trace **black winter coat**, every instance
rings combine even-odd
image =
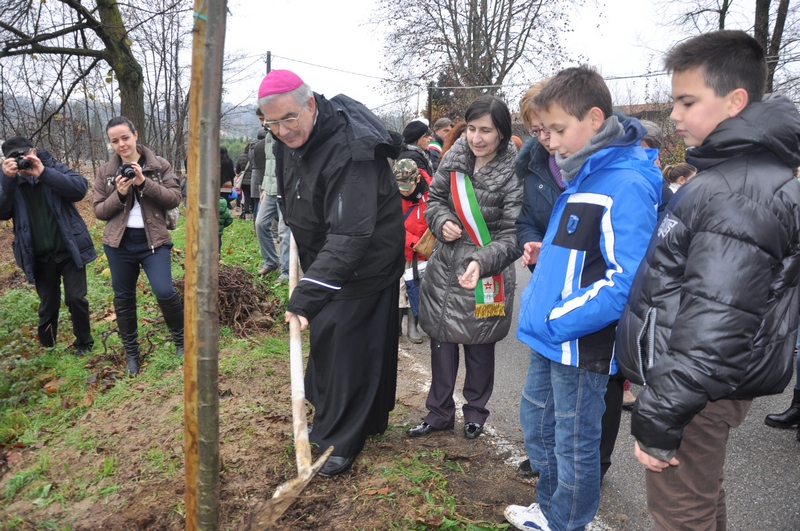
[[[429,156],[428,152],[416,145],[404,144],[402,150],[397,158],[398,160],[407,158],[412,160],[416,163],[418,168],[426,171],[430,176],[434,177],[434,171]]]
[[[689,151],[688,161],[700,171],[673,196],[638,271],[617,329],[616,354],[629,380],[646,385],[635,402],[631,432],[652,456],[667,460],[680,445],[683,428],[710,401],[722,399],[747,399],[781,392],[792,377],[798,318],[798,276],[800,272],[800,186],[793,169],[800,165],[800,116],[791,101],[781,96],[767,95],[762,102],[751,103],[736,117],[722,121],[699,148]]]
[[[561,195],[562,191],[556,182],[549,167],[549,151],[535,138],[531,138],[525,142],[515,161],[515,173],[517,177],[523,180],[524,188],[523,201],[519,217],[516,222],[516,230],[519,249],[523,252],[525,243],[532,242],[542,242],[547,229],[556,199]],[[533,271],[535,265],[528,265],[529,269]]]
[[[507,335],[512,321],[516,281],[514,262],[521,254],[518,248],[514,224],[519,214],[522,198],[522,183],[513,174],[515,147],[510,142],[507,150],[474,173],[475,157],[469,147],[466,139],[458,139],[440,161],[436,176],[432,182],[425,216],[431,231],[437,238],[435,251],[430,258],[420,288],[419,324],[430,337],[443,342],[473,345],[495,343]],[[451,187],[451,175],[453,171],[469,174],[481,212],[491,236],[491,243],[480,249],[464,230],[460,239],[445,243],[442,233],[444,222],[451,221],[462,227],[455,209]],[[472,260],[479,262],[481,279],[502,273],[505,293],[505,316],[479,319],[474,316],[476,303],[474,290],[466,290],[459,285],[457,277],[463,274]]]
[[[44,192],[48,204],[53,213],[70,256],[78,267],[83,267],[96,258],[95,248],[84,221],[74,204],[84,198],[88,189],[88,184],[85,178],[67,166],[58,162],[45,150],[37,150],[37,155],[44,165],[44,169],[39,178],[40,184],[45,186]],[[12,178],[0,174],[0,219],[6,220],[13,218],[14,234],[13,251],[17,263],[24,272],[29,283],[34,283],[35,259],[30,227],[30,217],[25,200],[18,188],[21,177]]]
[[[387,157],[396,158],[400,150],[401,136],[387,132],[383,125],[365,106],[342,94],[329,100],[315,93],[318,115],[311,135],[303,146],[293,150],[276,138],[274,150],[280,207],[296,241],[304,276],[292,293],[288,306],[289,311],[313,319],[329,300],[359,298],[374,294],[398,281],[403,272],[405,233],[399,190]]]

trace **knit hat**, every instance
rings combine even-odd
[[[430,130],[426,124],[418,120],[413,120],[406,125],[403,131],[404,142],[407,144],[416,144],[421,137],[432,134]]]
[[[2,144],[2,152],[5,157],[9,157],[21,155],[34,147],[32,143],[27,138],[20,136],[16,136],[9,139]]]
[[[303,84],[302,79],[294,73],[288,70],[272,70],[264,77],[259,88],[258,95],[259,99],[266,96],[277,94],[282,94],[296,89]]]
[[[417,165],[412,159],[398,159],[393,166],[393,172],[397,181],[398,186],[401,191],[407,192],[412,191],[415,187],[417,182],[417,178],[419,174]]]

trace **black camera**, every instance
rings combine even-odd
[[[123,163],[117,170],[118,175],[120,175],[128,179],[134,179],[136,176],[135,170],[132,164],[128,163]]]
[[[22,156],[18,156],[15,160],[17,164],[19,171],[27,170],[31,170],[33,168],[33,164],[30,160],[26,159]]]

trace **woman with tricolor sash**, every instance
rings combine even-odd
[[[480,435],[490,412],[485,408],[493,390],[495,344],[509,333],[513,311],[515,279],[513,263],[521,254],[517,245],[515,225],[522,202],[522,182],[514,176],[515,147],[511,142],[511,117],[506,104],[496,96],[484,95],[472,102],[465,114],[467,125],[466,138],[459,139],[441,160],[430,188],[426,219],[437,241],[420,288],[419,323],[431,339],[431,385],[426,405],[429,412],[421,423],[408,430],[408,435],[414,437],[454,428],[456,410],[453,395],[459,363],[459,345],[463,345],[466,373],[463,393],[466,403],[463,407],[465,437],[473,439]]]

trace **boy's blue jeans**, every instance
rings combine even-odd
[[[600,453],[601,421],[605,408],[604,397],[609,376],[551,361],[531,349],[530,363],[520,406],[520,420],[524,435],[526,450],[533,470],[540,472],[537,487],[537,500],[553,531],[581,530],[595,517],[600,497]]]

